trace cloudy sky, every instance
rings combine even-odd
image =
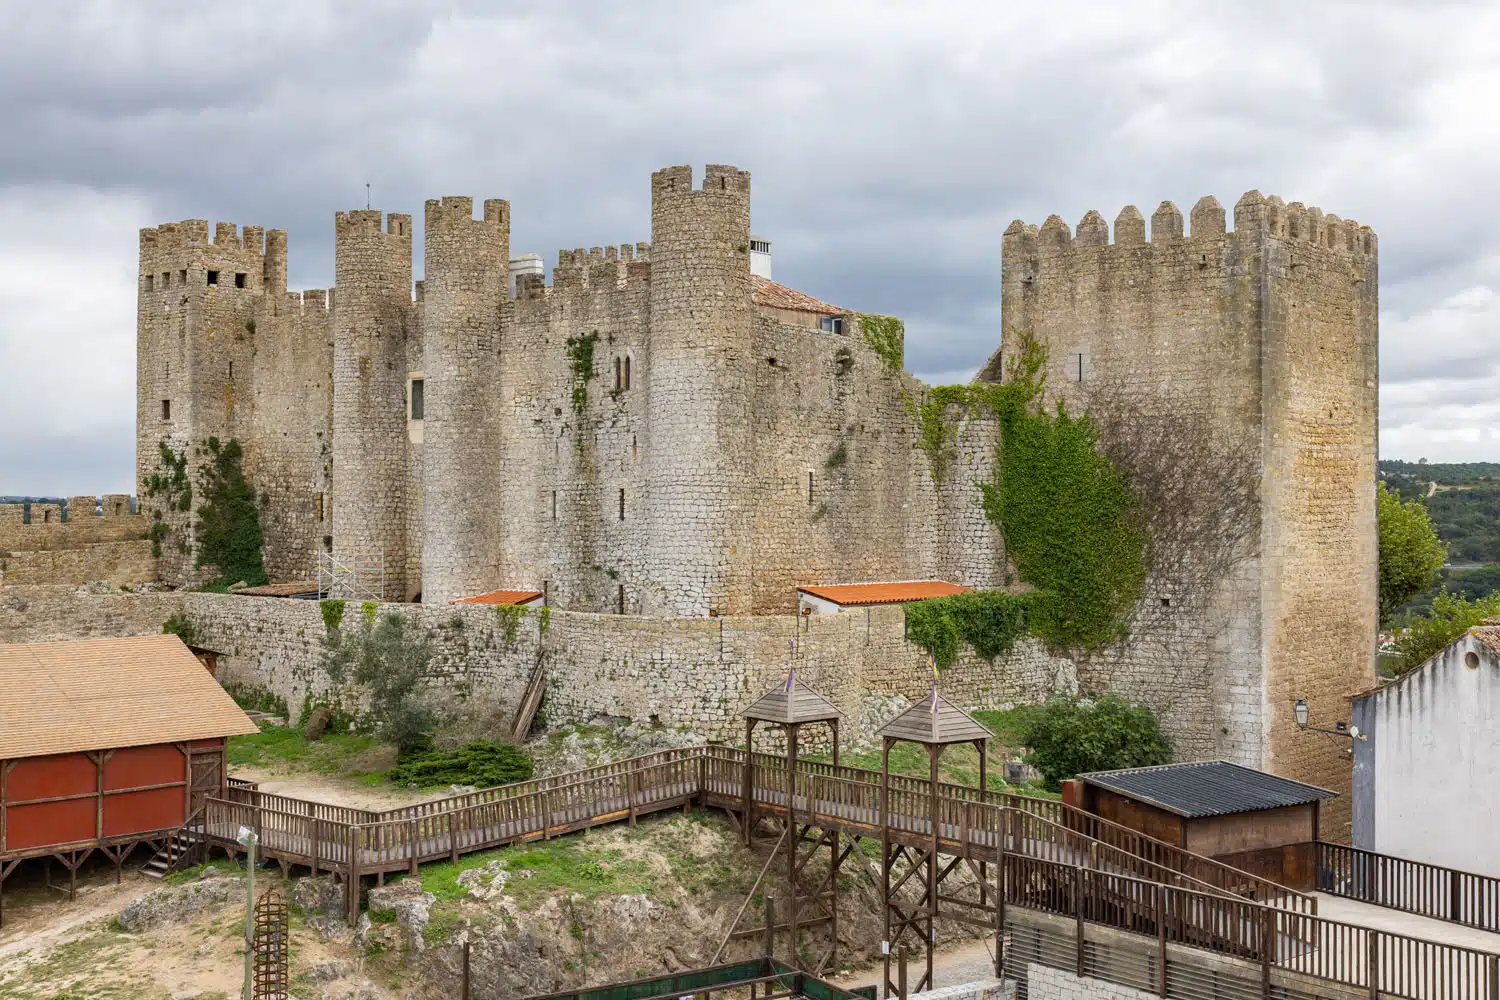
[[[1372,225],[1381,234],[1382,455],[1437,460],[1500,460],[1500,6],[1462,3],[1186,3],[696,2],[565,3],[273,2],[227,4],[0,1],[0,494],[120,491],[132,489],[136,229],[196,216],[289,229],[293,288],[332,283],[332,212],[363,205],[368,182],[375,206],[420,215],[423,199],[453,192],[513,201],[513,251],[538,251],[649,239],[649,171],[671,163],[729,162],[753,171],[755,229],[774,241],[776,278],[834,302],[906,318],[908,367],[927,379],[967,379],[999,339],[999,237],[1008,222],[1139,205],[1146,215],[1165,197],[1186,211],[1205,192],[1229,205],[1252,186]]]

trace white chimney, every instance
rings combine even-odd
[[[753,275],[757,275],[772,281],[772,272],[771,242],[763,238],[752,235],[750,239],[750,270]]]
[[[545,271],[541,257],[535,253],[510,257],[508,272],[508,294],[513,300],[516,296],[517,281],[518,276],[532,274],[545,277]]]

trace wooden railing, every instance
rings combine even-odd
[[[1337,896],[1500,933],[1500,878],[1462,871],[1342,845],[1319,842],[1315,844],[1318,889]]]
[[[1263,995],[1270,995],[1273,968],[1354,988],[1372,997],[1384,995],[1424,1000],[1500,1000],[1500,956],[1474,949],[1401,935],[1216,895],[1144,881],[1113,872],[1078,868],[1029,857],[1010,855],[1003,860],[1003,893],[1006,904],[1074,919],[1078,928],[1078,975],[1084,975],[1083,923],[1094,923],[1129,932],[1157,936],[1164,950],[1169,942],[1261,964]]]

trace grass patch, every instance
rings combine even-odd
[[[162,879],[163,883],[169,885],[177,885],[200,880],[205,870],[211,867],[230,876],[242,877],[245,869],[241,863],[224,858],[219,858],[212,862],[195,866],[176,872],[170,873]]]
[[[316,772],[327,775],[358,775],[363,780],[373,773],[377,784],[388,768],[370,768],[363,759],[382,748],[380,741],[372,735],[328,733],[316,742],[308,742],[300,729],[288,726],[264,725],[258,734],[229,737],[227,753],[230,766],[278,767]]]
[[[468,891],[456,881],[464,871],[482,867],[496,860],[504,860],[512,874],[504,890],[524,909],[558,893],[576,893],[586,898],[608,895],[649,893],[657,886],[645,862],[625,857],[621,850],[592,846],[585,836],[572,835],[554,840],[517,845],[463,857],[457,864],[446,862],[423,865],[419,876],[424,890],[432,893],[439,901],[463,899]],[[529,878],[520,876],[524,870],[533,873]]]
[[[402,756],[388,774],[393,784],[431,788],[452,785],[469,785],[484,788],[524,781],[532,778],[533,766],[530,756],[518,748],[508,744],[478,741],[452,750],[419,752]]]

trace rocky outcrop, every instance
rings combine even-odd
[[[229,876],[211,867],[206,869],[198,880],[178,885],[164,886],[129,904],[119,913],[118,922],[122,928],[133,933],[163,926],[190,922],[209,909],[234,901],[243,901],[245,889],[242,878]]]

